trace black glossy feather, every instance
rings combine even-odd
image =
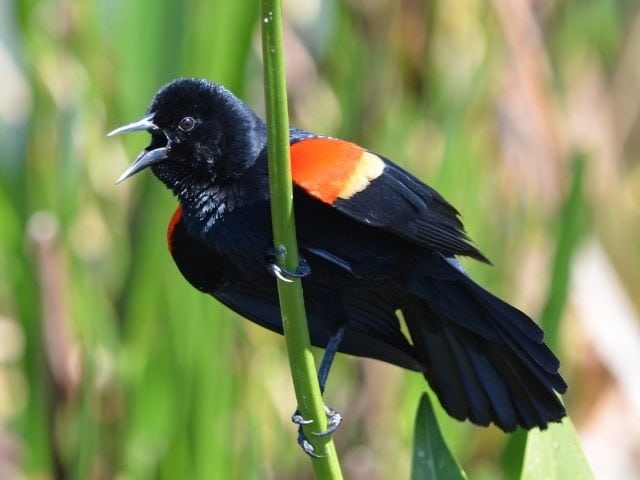
[[[363,190],[347,200],[339,199],[333,204],[335,208],[355,220],[390,232],[419,245],[434,249],[446,255],[464,255],[489,263],[487,259],[470,241],[460,220],[458,211],[433,189],[384,157],[380,157],[386,162],[384,172]]]

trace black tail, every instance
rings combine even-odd
[[[528,316],[483,289],[443,258],[431,257],[426,272],[412,273],[407,286],[412,295],[407,295],[402,304],[402,310],[416,350],[423,359],[425,367],[425,376],[447,412],[456,419],[468,419],[479,425],[487,425],[492,422],[505,431],[513,431],[518,425],[527,429],[535,427],[545,428],[549,422],[561,420],[567,413],[556,393],[565,393],[567,385],[558,372],[559,361],[543,342],[543,332]]]

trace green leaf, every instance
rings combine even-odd
[[[529,432],[527,442],[521,480],[562,479],[584,480],[595,479],[580,446],[578,435],[570,419],[566,418],[560,423],[550,424],[548,429],[542,431],[535,429]]]
[[[541,325],[545,332],[545,342],[551,349],[557,353],[560,345],[560,326],[569,291],[570,275],[573,257],[587,228],[586,209],[583,187],[583,180],[585,172],[587,159],[582,153],[574,153],[572,161],[571,186],[564,204],[558,216],[559,229],[556,238],[556,244],[552,271],[549,283],[549,289],[546,303],[541,316]]]
[[[416,419],[413,458],[411,479],[416,480],[428,479],[432,480],[443,479],[449,480],[466,479],[466,475],[450,452],[443,438],[439,427],[428,395],[425,393],[421,398]]]

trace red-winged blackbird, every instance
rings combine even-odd
[[[471,280],[454,256],[461,255],[487,261],[477,248],[470,243],[457,212],[441,195],[389,160],[350,142],[291,128],[291,160],[298,241],[305,268],[311,273],[302,280],[312,344],[327,348],[320,372],[322,388],[336,350],[349,354],[374,358],[422,373],[451,417],[485,426],[492,422],[504,430],[541,427],[565,417],[565,410],[556,393],[564,393],[567,386],[558,372],[559,361],[543,342],[543,332],[528,316],[486,291]],[[180,271],[190,283],[248,319],[271,330],[283,333],[274,274],[284,279],[288,273],[275,269],[270,214],[265,123],[246,105],[223,87],[204,80],[180,79],[158,90],[144,118],[110,133],[149,130],[152,140],[119,181],[148,167],[178,198],[180,203],[169,224],[167,237],[170,251]],[[401,332],[397,311],[401,311],[412,341]]]

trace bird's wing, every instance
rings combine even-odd
[[[465,255],[487,262],[486,258],[470,241],[465,232],[457,210],[434,190],[392,162],[353,143],[326,137],[314,137],[300,140],[291,145],[291,164],[293,181],[302,190],[312,197],[332,207],[351,218],[365,224],[385,230],[416,244],[434,249],[446,255]]]

